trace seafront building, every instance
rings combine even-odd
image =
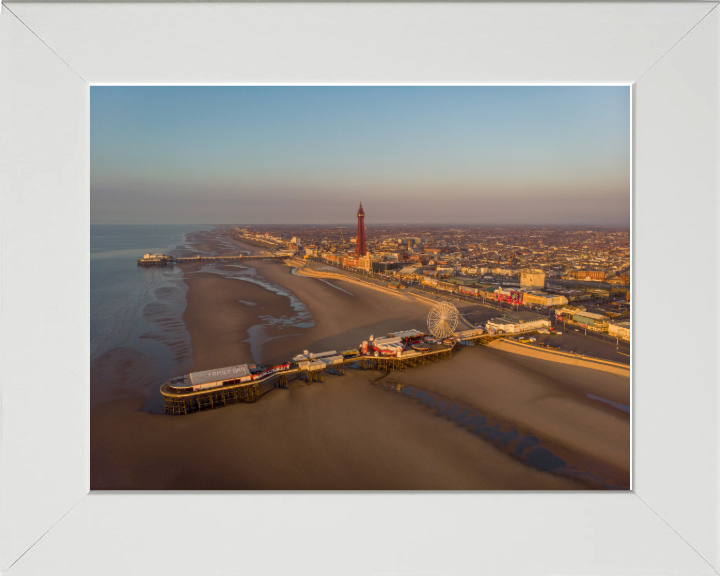
[[[561,310],[560,317],[565,321],[596,332],[607,332],[609,327],[609,318],[604,315],[590,312],[583,310],[570,310],[565,308]]]
[[[514,334],[527,331],[547,328],[551,326],[551,322],[547,317],[529,312],[519,311],[521,312],[509,312],[500,317],[489,320],[486,324],[486,329],[489,334],[501,333]]]
[[[630,341],[630,321],[623,321],[621,322],[610,322],[608,329],[608,334],[615,337],[623,340]]]
[[[569,303],[566,296],[549,294],[538,291],[525,291],[523,294],[523,303],[526,305],[532,305],[546,308],[551,307],[562,306]]]

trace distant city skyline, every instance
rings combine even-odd
[[[354,224],[360,200],[367,214],[366,224],[431,225],[630,226],[630,90],[629,86],[535,87],[277,87],[91,87],[91,223],[96,224]]]

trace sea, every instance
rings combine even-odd
[[[211,229],[213,226],[191,225],[92,225],[90,247],[91,363],[118,346],[134,349],[153,358],[158,366],[154,381],[164,381],[174,374],[181,373],[190,366],[191,358],[190,338],[181,320],[185,307],[186,286],[182,281],[182,269],[173,267],[156,267],[146,268],[137,266],[137,259],[148,253],[166,253],[187,248],[186,235],[192,232]]]

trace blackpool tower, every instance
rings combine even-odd
[[[364,211],[362,207],[362,203],[361,203],[357,214],[358,220],[356,243],[355,250],[356,256],[363,256],[367,254],[365,236],[364,215]]]

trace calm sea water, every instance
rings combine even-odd
[[[184,307],[184,283],[176,281],[183,277],[180,268],[166,267],[141,268],[135,261],[145,253],[166,253],[173,249],[184,247],[185,233],[212,228],[208,226],[168,225],[148,225],[124,226],[93,225],[91,231],[91,362],[112,349],[119,346],[133,348],[153,357],[163,372],[169,372],[172,365],[177,359],[162,338],[148,338],[147,334],[158,334],[157,325],[143,316],[143,311],[148,304],[159,301],[158,295],[168,292],[182,296],[162,299],[163,308],[174,307],[173,312],[181,317]],[[186,333],[175,336],[190,340]]]

